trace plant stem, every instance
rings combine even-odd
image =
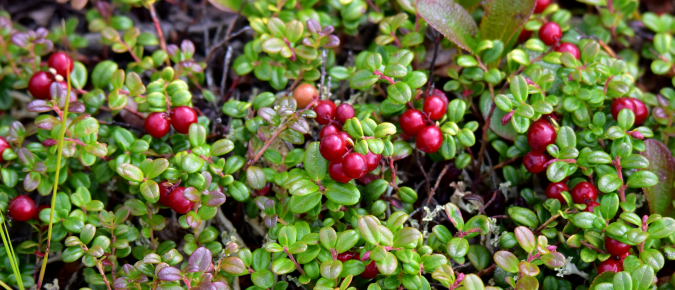
[[[152,3],[148,3],[148,8],[150,12],[151,18],[153,19],[154,25],[158,35],[159,41],[160,46],[163,51],[168,54],[166,46],[166,42],[164,38],[163,34],[158,17],[157,18],[156,12]],[[166,64],[167,66],[171,66],[171,64],[169,58],[166,59]]]
[[[305,274],[304,270],[303,270],[295,259],[292,254],[289,253],[287,248],[284,246],[283,248],[286,253],[291,261],[294,263],[296,269],[303,275],[305,275]]]

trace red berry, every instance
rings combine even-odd
[[[562,53],[568,52],[573,55],[576,59],[580,59],[580,52],[576,45],[566,42],[564,42],[554,47],[555,52],[556,51]]]
[[[336,106],[333,101],[325,100],[318,102],[314,109],[317,115],[316,120],[319,124],[325,125],[335,118]]]
[[[355,179],[359,178],[363,176],[367,173],[367,165],[366,160],[362,154],[353,152],[345,156],[342,165],[342,169],[346,176],[350,178]]]
[[[31,95],[36,99],[51,100],[50,86],[53,81],[53,75],[43,71],[39,71],[32,75],[29,81],[28,85],[28,89]]]
[[[349,119],[353,118],[355,116],[355,112],[353,107],[349,104],[345,103],[339,105],[336,109],[335,115],[335,119],[343,124]]]
[[[448,101],[448,99],[445,93],[442,91],[436,88],[435,87],[432,91],[431,95],[436,96],[442,99],[447,107]]]
[[[549,21],[542,25],[539,31],[539,37],[542,42],[548,46],[552,46],[559,42],[562,37],[562,31],[560,27],[557,23]]]
[[[627,252],[622,255],[620,255],[614,258],[617,259],[618,257],[618,259],[622,264],[626,257],[630,256],[630,252]]]
[[[337,256],[337,260],[339,260],[344,263],[345,262],[352,259],[356,256],[356,253],[352,252],[345,252],[343,253],[339,253]]]
[[[169,206],[176,212],[181,214],[185,214],[189,212],[192,208],[194,206],[194,202],[188,200],[182,195],[186,188],[179,186],[169,193],[168,198],[168,202]]]
[[[336,133],[339,136],[343,139],[347,148],[352,148],[353,146],[353,140],[349,134],[343,131],[340,131]]]
[[[63,52],[57,52],[52,54],[48,60],[48,66],[56,71],[60,75],[65,78],[68,74],[69,71],[72,72],[74,68],[74,64],[70,56]]]
[[[429,115],[432,120],[437,120],[441,119],[446,112],[446,104],[440,97],[432,95],[426,98],[423,105],[423,111]]]
[[[320,130],[319,135],[319,139],[323,139],[324,136],[329,136],[327,135],[335,134],[341,131],[343,129],[339,126],[334,124],[330,124],[326,125]]]
[[[161,138],[165,136],[169,132],[170,128],[170,121],[165,118],[166,114],[162,112],[153,112],[146,118],[144,126],[145,131],[153,137],[157,138]]]
[[[434,153],[440,148],[443,141],[443,136],[440,129],[433,125],[422,128],[417,136],[416,143],[418,149],[426,153]]]
[[[523,159],[523,164],[526,169],[531,173],[536,174],[540,173],[545,170],[544,164],[548,161],[548,157],[543,153],[535,151],[531,151],[526,153]]]
[[[8,213],[12,219],[23,222],[27,221],[34,217],[37,211],[37,207],[32,199],[25,195],[19,195],[11,201],[8,207]]]
[[[400,116],[399,121],[402,131],[406,134],[412,136],[416,136],[426,125],[426,121],[424,116],[420,110],[414,109],[409,109]]]
[[[269,192],[271,188],[271,184],[268,182],[262,189],[256,190],[255,191],[258,196],[264,196]]]
[[[367,172],[369,172],[374,170],[378,167],[381,160],[381,155],[377,154],[375,154],[369,151],[365,156],[365,158],[367,166]]]
[[[371,261],[365,268],[364,272],[360,274],[360,277],[364,279],[372,279],[376,277],[379,272],[379,271],[376,265],[375,261]]]
[[[622,256],[627,253],[628,253],[631,247],[631,246],[618,241],[606,236],[605,239],[605,247],[608,253],[614,256]]]
[[[332,135],[325,136],[321,139],[319,149],[322,156],[327,160],[334,162],[342,162],[344,156],[347,151],[347,146],[345,141],[341,138],[339,134],[330,134]]]
[[[587,205],[585,210],[583,211],[593,213],[594,211],[594,207],[598,206],[601,204],[595,201],[590,201]]]
[[[523,29],[518,36],[518,42],[524,42],[530,39],[532,35],[532,31],[527,30]]]
[[[357,180],[364,185],[368,185],[370,183],[375,180],[380,179],[380,176],[368,173],[362,177]]]
[[[534,12],[534,13],[539,14],[541,13],[551,4],[551,0],[537,0],[535,5]]]
[[[194,123],[197,123],[198,119],[197,113],[191,108],[187,106],[181,106],[173,108],[172,113],[171,120],[171,124],[176,131],[182,134],[188,134],[190,125]]]
[[[575,204],[589,204],[590,201],[594,201],[597,197],[597,190],[594,185],[589,182],[584,181],[579,183],[574,186],[570,192],[570,193]]]
[[[5,161],[3,155],[2,155],[6,149],[10,148],[10,146],[8,142],[7,142],[5,138],[0,136],[0,162],[4,162]]]
[[[170,207],[169,198],[170,189],[172,185],[167,181],[163,181],[159,183],[159,203],[167,207]]]
[[[610,257],[610,258],[600,263],[597,269],[598,270],[598,274],[600,274],[604,272],[609,271],[616,273],[622,271],[622,266],[620,262]]]
[[[568,187],[565,183],[561,182],[557,182],[555,183],[551,183],[547,186],[546,191],[546,196],[549,198],[554,198],[559,200],[561,204],[565,204],[566,202],[561,193],[564,191],[570,192]]]
[[[625,98],[618,98],[614,100],[611,106],[611,113],[615,120],[618,120],[618,116],[620,111],[625,108],[631,110],[635,115],[635,125],[641,125],[645,121],[648,116],[648,111],[646,105],[641,101],[637,99],[624,97]]]
[[[352,180],[343,172],[343,167],[342,162],[330,162],[328,168],[329,176],[334,180],[341,183],[347,183]]]
[[[539,119],[531,125],[527,133],[527,139],[529,144],[533,151],[542,152],[546,152],[546,147],[550,144],[554,144],[557,136],[557,134],[554,128],[548,121],[543,119]]]

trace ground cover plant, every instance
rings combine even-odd
[[[6,289],[201,289],[341,289],[532,289],[673,290],[675,258],[675,83],[674,6],[667,1],[607,0],[558,1],[544,0],[222,0],[195,1],[113,0],[64,0],[52,1],[0,1],[0,237],[0,286]]]

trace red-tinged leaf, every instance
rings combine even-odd
[[[212,252],[204,247],[200,247],[193,252],[190,257],[188,261],[188,265],[194,265],[198,267],[198,271],[206,271],[209,266],[212,262]]]
[[[645,195],[647,199],[651,213],[661,214],[662,216],[675,217],[675,208],[672,203],[672,200],[675,199],[675,190],[674,186],[675,178],[675,157],[672,156],[670,150],[660,141],[652,139],[644,140],[646,149],[641,154],[647,158],[650,164],[647,169],[658,176],[659,182],[655,185],[650,187],[644,188]]]
[[[478,31],[477,25],[469,13],[459,4],[452,0],[417,0],[416,3],[417,10],[421,17],[430,25],[459,47],[472,53],[476,43],[474,36]]]
[[[493,0],[487,1],[484,6],[485,12],[481,21],[480,31],[483,39],[492,40],[500,40],[506,45],[514,35],[524,24],[530,17],[533,12],[536,0]],[[495,64],[499,62],[498,59]]]
[[[176,281],[182,279],[182,274],[179,269],[178,269],[174,267],[166,267],[161,269],[158,273],[158,278],[163,281]]]

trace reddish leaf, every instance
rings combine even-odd
[[[476,42],[473,37],[478,31],[477,25],[469,13],[459,4],[452,0],[417,0],[416,4],[418,12],[423,19],[430,25],[459,47],[472,53]]]
[[[656,173],[659,179],[658,184],[644,189],[645,195],[647,199],[651,213],[657,213],[663,216],[675,217],[675,208],[672,203],[672,200],[675,199],[675,190],[673,184],[675,181],[675,159],[671,154],[670,150],[660,141],[652,139],[644,140],[646,149],[641,154],[649,160],[650,164],[647,170]]]

